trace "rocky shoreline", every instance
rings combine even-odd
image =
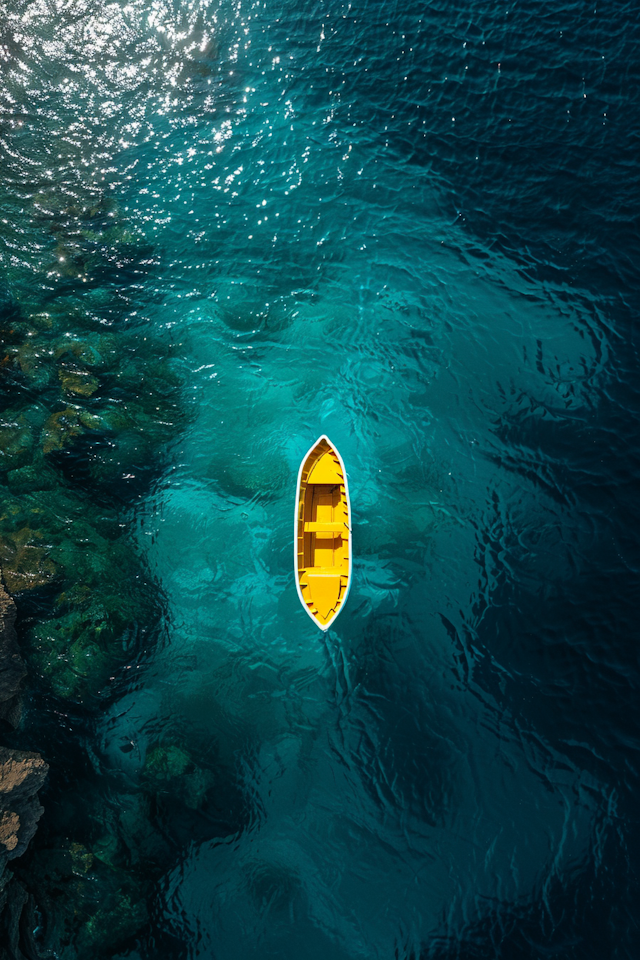
[[[36,831],[38,822],[43,812],[38,795],[47,777],[48,765],[38,753],[12,750],[0,745],[0,960],[19,960],[23,955],[19,942],[31,939],[33,902],[29,894],[12,873],[8,866],[9,862],[21,856],[26,850]],[[18,646],[15,629],[16,609],[14,601],[0,582],[0,717],[14,728],[19,721],[21,710],[21,683],[26,673],[26,667]]]
[[[151,929],[158,880],[174,863],[177,849],[214,820],[226,832],[240,805],[233,786],[214,788],[216,759],[180,731],[159,732],[126,776],[112,760],[140,753],[132,743],[117,741],[101,754],[99,732],[114,705],[139,682],[152,650],[164,635],[164,599],[132,536],[136,507],[166,470],[168,445],[180,435],[189,411],[175,357],[182,354],[171,324],[158,324],[162,263],[155,232],[128,211],[127,190],[131,190],[129,109],[115,122],[121,133],[104,139],[108,128],[62,95],[58,70],[67,74],[69,59],[84,62],[87,24],[94,24],[96,10],[63,9],[29,19],[15,12],[2,37],[9,63],[2,86],[10,106],[3,131],[7,148],[0,157],[4,208],[0,244],[0,618],[0,960],[81,960],[111,957]],[[216,74],[216,50],[200,23],[188,45],[158,44],[156,30],[137,32],[130,53],[138,61],[143,43],[159,79],[186,88]],[[101,80],[80,80],[81,89],[96,91],[111,116],[112,94],[121,95],[120,81],[105,93]],[[20,67],[29,35],[29,87],[25,88]],[[51,50],[51,36],[65,34],[64,58]],[[147,78],[142,73],[140,103],[146,102]],[[39,796],[48,771],[43,812]]]
[[[172,339],[151,335],[141,287],[157,264],[153,250],[142,234],[132,234],[116,202],[92,185],[77,185],[73,199],[50,187],[34,184],[28,218],[36,238],[24,256],[37,251],[31,267],[46,281],[34,286],[25,267],[8,266],[0,293],[0,943],[0,960],[107,956],[148,924],[154,879],[170,860],[167,845],[149,823],[157,795],[164,797],[182,778],[174,775],[176,744],[158,745],[142,782],[126,786],[121,809],[114,812],[108,770],[96,770],[87,735],[119,696],[160,635],[163,611],[157,587],[134,547],[130,527],[132,509],[164,469],[166,444],[179,433],[184,419],[180,380],[171,363]],[[179,770],[194,773],[195,804],[202,801],[208,781],[181,752]],[[50,768],[45,814],[38,798]]]

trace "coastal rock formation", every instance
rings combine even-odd
[[[43,785],[47,775],[48,766],[39,754],[12,750],[0,746],[0,872],[4,862],[19,856],[25,851],[36,830],[37,823],[43,811],[37,797],[38,792]]]
[[[23,854],[36,831],[38,821],[44,810],[36,797],[47,776],[48,766],[38,754],[10,750],[0,746],[0,958],[11,958],[15,960],[23,956],[19,946],[21,917],[29,899],[28,894],[7,868],[7,862]]]
[[[12,726],[16,725],[19,718],[20,709],[19,700],[19,689],[21,681],[26,673],[26,668],[18,647],[15,630],[16,607],[14,603],[0,581],[0,718],[8,721]]]
[[[3,567],[3,578],[7,588],[14,595],[46,586],[56,578],[58,572],[55,565],[48,556],[48,547],[40,531],[26,526],[21,529],[0,537],[0,557]]]
[[[0,957],[21,957],[18,944],[20,919],[29,897],[21,885],[15,881],[7,867],[7,862],[23,854],[36,831],[37,823],[43,811],[37,795],[46,778],[48,767],[39,754],[12,750],[0,746]],[[15,630],[16,607],[0,581],[0,717],[15,727],[20,718],[20,684],[26,672],[25,665],[18,648]]]
[[[39,754],[12,750],[0,745],[0,890],[6,861],[21,855],[35,833],[37,822],[43,810],[36,796],[46,777],[48,767]],[[19,688],[26,669],[18,648],[15,630],[16,609],[12,599],[0,582],[0,717],[15,726],[20,717]]]

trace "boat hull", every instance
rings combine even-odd
[[[298,475],[294,524],[294,566],[297,591],[303,607],[320,630],[327,630],[344,606],[350,588],[352,560],[351,527],[351,511],[346,473],[341,456],[328,438],[323,434],[303,457]]]

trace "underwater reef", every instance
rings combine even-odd
[[[59,190],[34,190],[28,201],[28,221],[39,239],[32,265],[48,282],[34,285],[25,264],[5,265],[5,287],[0,293],[0,612],[0,782],[0,959],[108,957],[148,925],[156,881],[173,857],[173,843],[159,825],[166,809],[197,816],[212,788],[213,774],[194,763],[186,743],[156,743],[135,782],[125,785],[94,769],[86,734],[121,693],[134,669],[144,669],[145,654],[162,634],[163,602],[130,534],[134,504],[162,474],[166,445],[178,435],[185,417],[179,376],[171,364],[172,343],[150,335],[141,308],[141,287],[156,263],[151,245],[130,229],[116,203],[90,184],[69,197]]]

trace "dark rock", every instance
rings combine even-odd
[[[24,940],[21,924],[29,896],[22,885],[15,880],[7,869],[7,862],[23,854],[36,831],[37,823],[43,811],[37,796],[46,778],[48,767],[38,754],[15,751],[0,746],[0,960],[25,960],[19,944]],[[17,643],[15,628],[16,608],[11,597],[0,582],[0,716],[16,727],[20,717],[20,685],[26,671]]]
[[[26,892],[6,868],[7,862],[23,854],[36,831],[38,821],[44,810],[36,797],[47,775],[48,766],[38,754],[10,750],[0,746],[0,960],[22,960],[20,923],[23,912],[29,898]]]
[[[4,866],[3,860],[9,860],[19,856],[25,851],[36,830],[38,821],[44,810],[36,797],[47,776],[48,766],[39,754],[11,750],[0,746],[0,866]]]
[[[133,875],[98,858],[82,843],[60,838],[53,849],[36,850],[30,869],[29,883],[42,918],[42,932],[36,956],[63,956],[69,960],[99,959],[114,956],[118,948],[137,934],[149,921],[147,902],[149,884],[141,871]],[[26,939],[23,933],[19,945],[24,952]],[[0,950],[0,960],[4,959]]]
[[[7,473],[7,482],[11,491],[14,495],[27,494],[35,491],[52,490],[60,483],[58,477],[41,456],[33,463],[18,469],[12,470]]]
[[[20,346],[17,352],[17,359],[20,369],[31,385],[41,389],[45,387],[50,380],[52,351],[48,343],[38,340],[29,339]]]
[[[26,668],[18,647],[15,630],[16,607],[12,599],[0,582],[0,716],[14,726],[18,723],[20,710],[19,699],[19,690],[21,681],[26,673]]]
[[[29,899],[28,895],[20,883],[14,880],[12,882],[8,882],[6,888],[0,895],[0,911],[1,915],[0,928],[3,942],[0,946],[0,960],[26,960],[20,948],[20,930],[22,913]],[[11,880],[10,874],[7,879]]]

